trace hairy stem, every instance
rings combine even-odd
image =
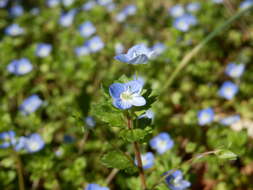
[[[145,176],[142,163],[140,149],[139,144],[138,142],[134,142],[133,144],[135,155],[137,162],[137,166],[139,171],[139,175],[141,183],[142,188],[143,190],[147,190],[146,179],[145,181]],[[128,129],[131,130],[133,129],[132,124],[132,120],[128,117],[127,116],[127,121]]]
[[[13,154],[16,160],[16,167],[18,175],[19,190],[25,190],[24,180],[23,175],[23,169],[22,162],[19,155],[16,151],[13,150]]]
[[[170,77],[164,86],[163,94],[167,92],[165,91],[169,88],[183,68],[187,66],[187,65],[194,56],[209,42],[216,36],[219,34],[227,27],[237,19],[241,17],[242,15],[248,11],[253,8],[253,6],[250,6],[250,7],[241,11],[240,11],[233,16],[231,17],[225,22],[221,25],[219,26],[204,39],[188,53],[184,56],[182,60],[178,65],[175,70]]]

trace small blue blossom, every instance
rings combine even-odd
[[[111,190],[109,188],[101,186],[97,184],[88,184],[84,190]]]
[[[62,4],[66,7],[71,6],[74,2],[76,0],[62,0]]]
[[[199,10],[200,8],[200,3],[198,2],[191,2],[193,3],[189,3],[186,7],[186,10],[189,12],[193,13]]]
[[[10,11],[10,16],[15,17],[21,16],[24,12],[24,10],[22,6],[20,5],[14,5],[14,6],[10,8],[9,13]]]
[[[111,3],[107,5],[106,4],[106,8],[108,12],[112,12],[116,7],[117,6],[113,3]]]
[[[135,5],[133,4],[126,6],[123,10],[122,12],[128,16],[130,15],[134,15],[135,14],[137,9]]]
[[[225,70],[225,73],[229,76],[233,78],[239,78],[243,73],[245,69],[245,65],[243,64],[239,64],[232,63],[228,64]]]
[[[14,148],[16,151],[19,151],[25,148],[26,142],[27,139],[25,139],[27,138],[22,136],[18,138],[15,143]]]
[[[22,59],[14,60],[7,66],[7,70],[11,73],[15,74],[16,75],[23,75],[28,73],[32,71],[33,67],[29,60],[25,58],[20,58]]]
[[[151,49],[154,53],[154,57],[155,57],[161,54],[165,51],[167,47],[162,43],[161,42],[157,42],[157,43],[153,45]]]
[[[83,45],[83,46],[76,47],[75,49],[75,53],[77,56],[81,56],[88,55],[90,52],[89,48],[87,46]]]
[[[70,27],[68,26],[72,25],[76,12],[76,10],[74,9],[66,13],[62,14],[59,20],[59,24],[64,27]]]
[[[85,123],[88,127],[92,128],[95,127],[96,123],[93,117],[89,116],[85,118]]]
[[[177,29],[183,32],[185,32],[189,30],[191,26],[193,26],[197,24],[197,20],[196,17],[190,14],[183,14],[185,15],[176,18],[173,23],[173,26]]]
[[[80,34],[84,37],[87,38],[89,37],[96,32],[96,29],[92,23],[93,22],[88,21],[84,22],[84,23],[80,25],[79,30]]]
[[[7,6],[9,0],[0,0],[0,8],[3,8]]]
[[[5,34],[9,35],[10,36],[16,36],[20,35],[24,33],[24,29],[22,28],[17,24],[12,24],[8,26],[5,30]]]
[[[93,37],[89,40],[85,42],[85,46],[89,49],[90,52],[94,53],[99,51],[104,47],[104,43],[99,36],[95,36]]]
[[[229,116],[221,119],[220,122],[220,123],[224,125],[229,126],[239,121],[240,121],[240,116],[238,115],[231,115],[233,116]]]
[[[154,112],[150,109],[148,109],[144,114],[138,117],[139,119],[143,118],[147,118],[153,120],[154,118]]]
[[[15,132],[13,131],[6,131],[8,132],[4,132],[0,133],[0,148],[8,148],[14,145],[16,141],[15,138]]]
[[[253,0],[243,0],[245,1],[241,2],[239,8],[242,9],[246,9],[253,5]]]
[[[223,3],[223,0],[212,0],[213,3],[219,4]]]
[[[36,54],[37,56],[42,58],[47,57],[50,53],[52,49],[52,45],[50,44],[45,43],[41,43],[37,45]]]
[[[98,5],[105,6],[106,6],[112,3],[112,0],[97,0]]]
[[[200,126],[205,125],[211,123],[214,119],[214,113],[212,108],[205,108],[207,109],[200,110],[198,113],[198,121],[199,125],[202,125]]]
[[[154,149],[160,154],[164,154],[165,152],[169,150],[174,146],[174,142],[171,138],[169,134],[165,132],[163,132],[159,134],[155,137],[150,140],[150,146]]]
[[[40,151],[44,147],[45,143],[41,136],[39,134],[35,133],[32,134],[28,137],[26,137],[25,144],[25,149],[30,153],[32,153]]]
[[[123,12],[119,12],[116,16],[116,18],[115,16],[116,21],[121,22],[125,21],[127,17],[127,15]]]
[[[175,18],[183,16],[185,13],[184,7],[181,5],[179,4],[174,6],[170,8],[169,9],[169,14],[173,17]]]
[[[143,86],[136,80],[134,80],[127,83],[115,83],[110,86],[109,89],[110,94],[113,99],[113,104],[115,107],[123,110],[131,108],[133,106],[142,106],[146,104],[146,100],[141,95],[142,88]]]
[[[238,86],[232,82],[228,81],[227,81],[223,83],[218,93],[219,95],[220,96],[228,100],[230,100],[235,96],[238,91]]]
[[[96,2],[93,0],[91,0],[82,5],[82,10],[86,11],[90,10],[94,7],[96,6]]]
[[[31,96],[25,99],[20,107],[21,112],[25,115],[27,115],[31,113],[36,111],[42,104],[43,102],[39,97],[39,96],[35,94],[36,95],[31,95]]]
[[[60,0],[47,0],[46,4],[47,4],[48,7],[52,8],[58,6],[60,4]]]
[[[35,7],[36,8],[32,8],[30,11],[31,14],[34,15],[38,15],[40,11],[40,9]]]
[[[124,48],[123,44],[118,42],[118,43],[115,44],[115,52],[116,54],[120,54],[124,52],[125,48]]]
[[[147,152],[146,154],[142,154],[141,157],[143,168],[145,170],[151,168],[154,164],[154,160],[155,158],[152,152]],[[136,166],[138,164],[136,159],[135,158],[135,162]]]
[[[183,175],[181,171],[180,170],[176,170],[176,171],[172,173],[172,174],[167,177],[166,178],[165,180],[168,186],[171,190],[184,190],[191,186],[191,183],[190,182],[183,179]],[[165,174],[166,176],[166,173]]]
[[[133,64],[146,64],[148,60],[152,57],[154,52],[149,49],[146,45],[142,44],[138,44],[129,49],[127,53],[125,54],[121,54],[117,55],[114,57],[115,59],[124,63]]]

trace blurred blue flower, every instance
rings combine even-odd
[[[14,145],[16,141],[15,138],[15,132],[10,130],[10,131],[0,133],[0,148],[9,148],[9,147]]]
[[[225,73],[229,76],[233,78],[239,78],[243,73],[245,69],[245,65],[243,64],[239,64],[232,63],[228,64],[225,70]]]
[[[154,118],[154,112],[150,109],[148,109],[144,114],[138,117],[139,119],[143,118],[147,118],[153,120]]]
[[[75,54],[78,56],[88,55],[90,52],[89,48],[87,46],[83,45],[83,46],[76,47],[75,50]]]
[[[93,37],[89,40],[85,42],[85,46],[89,49],[89,51],[93,53],[97,52],[103,48],[104,47],[104,43],[99,36],[95,36]]]
[[[67,7],[67,6],[71,6],[74,2],[76,0],[62,0],[62,4]]]
[[[52,45],[50,44],[44,43],[40,43],[39,45],[38,43],[36,50],[36,54],[37,56],[42,58],[47,57],[50,53],[52,49]]]
[[[31,96],[25,99],[20,107],[21,112],[25,115],[27,115],[31,113],[36,111],[42,104],[43,102],[39,97],[39,96],[35,94],[36,95],[31,95]]]
[[[154,160],[155,158],[152,152],[147,152],[146,154],[142,154],[141,157],[143,168],[145,170],[151,168],[154,164]],[[137,159],[135,159],[135,163],[137,166]]]
[[[246,9],[253,5],[253,0],[243,0],[245,1],[241,2],[239,8],[242,9]]]
[[[15,74],[16,75],[23,75],[28,73],[32,71],[33,67],[29,60],[25,58],[20,58],[22,59],[14,60],[7,66],[7,70],[11,73]]]
[[[96,29],[92,23],[93,22],[88,21],[84,22],[84,23],[80,25],[79,30],[80,34],[84,37],[87,38],[89,37],[96,32]]]
[[[40,11],[40,9],[35,7],[36,8],[32,8],[30,11],[31,14],[34,15],[38,15]]]
[[[125,48],[124,48],[123,44],[118,42],[118,43],[115,44],[115,52],[116,54],[120,54],[124,52]]]
[[[64,13],[62,14],[59,20],[59,24],[64,27],[70,27],[68,26],[72,25],[76,12],[76,10],[74,9],[66,13]]]
[[[0,0],[0,8],[3,8],[7,6],[9,0]]]
[[[47,6],[53,8],[51,7],[55,7],[59,5],[60,4],[60,0],[47,0],[47,3],[46,1]]]
[[[198,2],[191,2],[193,3],[189,3],[186,7],[186,10],[189,12],[193,13],[199,10],[200,8],[200,3]]]
[[[190,14],[183,14],[185,15],[176,18],[173,23],[173,26],[177,29],[183,32],[185,32],[189,30],[191,26],[193,26],[197,24],[197,20],[196,17]]]
[[[161,42],[157,42],[157,43],[153,45],[151,49],[154,53],[154,57],[155,57],[161,54],[166,50],[166,46],[162,43]]]
[[[22,28],[17,24],[12,24],[8,26],[5,30],[5,34],[12,36],[16,36],[20,35],[24,33],[24,29]]]
[[[219,95],[219,96],[223,97],[228,100],[231,100],[235,95],[238,91],[238,86],[232,82],[228,81],[227,81],[223,83],[218,93]]]
[[[135,78],[133,79],[139,82],[143,87],[145,83],[145,79],[141,76],[137,76],[135,74],[133,78]]]
[[[142,44],[139,44],[134,46],[128,50],[127,54],[121,54],[117,55],[114,57],[115,59],[124,63],[133,64],[146,64],[147,62],[152,56],[154,52],[149,49],[146,45]]]
[[[231,115],[233,116],[229,116],[221,119],[220,122],[220,123],[224,125],[229,126],[239,121],[240,121],[240,115]]]
[[[20,5],[15,5],[11,7],[9,11],[10,12],[10,16],[15,17],[21,16],[24,12],[24,10],[22,6]]]
[[[116,21],[121,22],[125,21],[127,17],[127,15],[123,12],[119,12],[116,16],[116,18],[115,16]]]
[[[166,183],[171,190],[184,190],[191,186],[191,183],[190,182],[183,179],[183,175],[181,171],[179,170],[177,170],[174,172],[165,179]],[[165,175],[170,172],[172,171],[168,171]]]
[[[121,11],[128,16],[130,15],[134,15],[135,14],[137,9],[135,5],[133,4],[131,4],[127,6]]]
[[[88,184],[84,190],[111,190],[109,188],[101,186],[97,184]]]
[[[217,4],[219,4],[223,3],[223,0],[213,0],[211,1]]]
[[[112,0],[97,0],[97,3],[102,6],[106,6],[112,3]]]
[[[14,148],[16,151],[19,151],[25,148],[26,142],[26,137],[21,136],[21,137],[18,138],[15,143]]]
[[[142,87],[144,87],[136,80],[134,80],[127,83],[116,83],[112,84],[109,88],[109,92],[110,94],[113,99],[113,104],[115,107],[123,110],[131,108],[133,106],[142,106],[146,104],[146,100],[141,96]]]
[[[168,150],[169,150],[174,146],[174,142],[171,138],[169,134],[165,132],[163,132],[159,134],[150,140],[150,142],[149,142],[151,147],[156,150],[159,154],[163,154]]]
[[[169,9],[169,14],[173,17],[175,18],[183,16],[185,13],[184,7],[181,5],[179,4],[174,6],[170,8]]]
[[[92,128],[95,127],[96,123],[93,117],[89,116],[88,115],[85,119],[85,123],[88,127]]]
[[[82,5],[82,10],[87,11],[92,9],[96,4],[97,3],[93,0],[91,0]]]
[[[214,119],[214,113],[212,108],[205,108],[207,109],[200,110],[198,113],[198,121],[199,125],[202,125],[200,126],[211,123]]]
[[[106,8],[108,12],[112,12],[116,7],[117,6],[113,3],[111,3],[107,5],[106,4]]]
[[[44,147],[45,143],[41,136],[37,133],[34,133],[30,135],[31,136],[26,137],[25,142],[25,146],[24,146],[26,150],[30,153],[32,153],[40,151]]]

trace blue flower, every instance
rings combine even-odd
[[[4,132],[0,133],[0,148],[7,148],[14,145],[16,141],[15,138],[15,132],[13,131],[6,131],[8,132]]]
[[[47,6],[53,8],[51,7],[55,7],[59,5],[60,4],[60,0],[47,0],[47,3],[46,1]]]
[[[117,6],[113,3],[111,3],[107,5],[106,4],[106,8],[108,12],[112,12],[116,7]]]
[[[141,91],[143,86],[138,82],[138,81],[134,80],[127,83],[116,83],[112,84],[109,88],[109,92],[111,96],[113,99],[113,104],[115,107],[123,110],[131,108],[133,106],[142,106],[146,104],[146,100],[141,96]]]
[[[127,17],[127,15],[123,12],[121,12],[117,14],[115,18],[117,20],[115,21],[121,22],[125,21]]]
[[[25,139],[27,138],[22,136],[18,138],[15,143],[14,148],[16,151],[19,151],[25,148],[26,142],[27,139]]]
[[[109,190],[109,188],[101,186],[97,184],[88,184],[84,190]]]
[[[40,9],[35,7],[36,8],[32,8],[30,11],[31,14],[34,15],[38,15],[40,11]]]
[[[134,15],[135,14],[137,9],[135,5],[132,4],[127,6],[121,11],[128,16],[130,15]]]
[[[17,24],[13,24],[9,25],[5,30],[5,33],[8,35],[12,36],[16,36],[20,35],[24,33],[24,29],[22,28]]]
[[[18,60],[14,60],[7,66],[7,70],[11,73],[15,74],[16,75],[23,75],[28,73],[32,71],[33,67],[29,60],[25,58],[22,58]]]
[[[115,44],[115,52],[116,54],[120,54],[124,52],[125,48],[124,48],[123,44],[118,42],[118,43]]]
[[[154,118],[154,112],[150,109],[148,109],[144,114],[138,117],[139,119],[143,118],[147,118],[153,120]]]
[[[24,12],[24,10],[22,6],[20,5],[14,5],[14,6],[10,8],[10,14],[12,17],[16,17],[21,16]]]
[[[214,119],[214,113],[212,108],[205,108],[207,109],[200,110],[198,113],[198,121],[199,125],[205,125],[211,123]]]
[[[93,53],[97,52],[103,48],[104,47],[104,43],[99,36],[95,36],[93,37],[89,40],[85,42],[85,46],[89,49],[89,51]]]
[[[228,81],[227,81],[223,83],[218,93],[219,95],[219,96],[223,97],[228,100],[231,100],[235,95],[238,91],[238,86],[232,82]]]
[[[115,59],[124,63],[133,64],[146,64],[148,60],[152,57],[153,53],[146,45],[142,44],[139,44],[134,46],[128,50],[127,54],[121,54],[117,55],[114,57]]]
[[[173,17],[175,18],[183,16],[185,12],[184,7],[181,5],[179,4],[174,6],[170,8],[169,9],[169,14]]]
[[[31,95],[31,96],[25,99],[20,107],[21,112],[25,115],[27,115],[31,113],[36,111],[42,104],[43,102],[39,97],[38,95]]]
[[[67,6],[71,6],[74,2],[74,0],[62,0],[63,5],[67,7]]]
[[[3,7],[7,6],[9,0],[0,0],[0,8],[5,8]]]
[[[69,27],[73,22],[76,12],[76,10],[74,9],[70,11],[61,15],[59,22],[60,25],[64,27]]]
[[[80,25],[79,30],[80,34],[84,37],[87,38],[89,37],[96,32],[96,29],[92,23],[93,22],[88,21],[84,22],[84,23]]]
[[[220,123],[224,125],[229,126],[239,121],[240,121],[240,116],[238,115],[231,115],[233,116],[229,116],[221,119],[220,122]]]
[[[89,1],[84,4],[83,3],[82,10],[87,11],[92,9],[96,4],[96,2],[92,0]]]
[[[35,133],[32,134],[28,137],[26,137],[25,144],[25,149],[30,153],[32,153],[40,151],[44,147],[45,143],[41,136],[39,134]]]
[[[42,58],[47,57],[50,53],[52,49],[52,45],[50,44],[45,43],[41,43],[37,45],[36,54],[37,56]]]
[[[240,9],[246,9],[253,5],[253,0],[246,0],[240,3]]]
[[[199,10],[200,8],[200,3],[198,2],[191,2],[193,3],[189,3],[186,8],[188,12],[194,13],[195,12]]]
[[[243,64],[239,64],[232,63],[228,64],[225,70],[225,73],[229,76],[233,78],[238,78],[243,74],[245,67],[245,65]]]
[[[151,49],[154,53],[154,57],[155,57],[163,53],[166,49],[167,48],[163,43],[157,42],[157,43],[153,45]]]
[[[87,126],[91,128],[95,127],[96,123],[93,117],[89,116],[85,118],[85,122]]]
[[[167,150],[169,150],[174,146],[174,142],[171,138],[169,134],[165,132],[163,132],[159,134],[155,137],[150,140],[150,146],[154,149],[160,154],[164,154]]]
[[[219,4],[223,3],[223,0],[212,0],[213,3]]]
[[[191,183],[190,182],[183,179],[183,175],[181,171],[180,170],[176,170],[176,171],[172,173],[172,174],[167,177],[166,178],[165,180],[168,186],[171,190],[184,190],[191,186]],[[170,170],[169,172],[171,172]],[[166,173],[165,174],[166,176]]]
[[[191,26],[195,25],[197,24],[197,20],[196,17],[190,14],[183,14],[185,15],[176,18],[173,23],[173,26],[177,29],[183,32],[185,32],[189,30]]]
[[[75,49],[75,53],[77,56],[81,56],[88,55],[90,52],[89,48],[87,46],[83,45],[83,46],[76,47]]]
[[[97,0],[97,3],[102,6],[106,6],[112,3],[112,0]]]
[[[154,164],[154,158],[155,160],[153,153],[151,152],[147,152],[146,154],[142,154],[141,157],[143,168],[145,170],[151,168]],[[135,160],[135,164],[138,165],[137,162],[136,158]]]

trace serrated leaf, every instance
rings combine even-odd
[[[130,130],[128,129],[124,129],[120,131],[119,136],[126,141],[130,142],[141,141],[149,134],[153,131],[152,130],[150,127],[146,127],[145,129],[134,129]]]
[[[124,155],[124,153],[117,151],[112,151],[104,155],[101,159],[102,162],[106,167],[111,168],[125,169],[133,167],[133,166],[132,162],[128,159],[126,155]]]
[[[235,160],[237,159],[237,155],[229,150],[228,150],[223,149],[218,151],[214,154],[220,159]]]

